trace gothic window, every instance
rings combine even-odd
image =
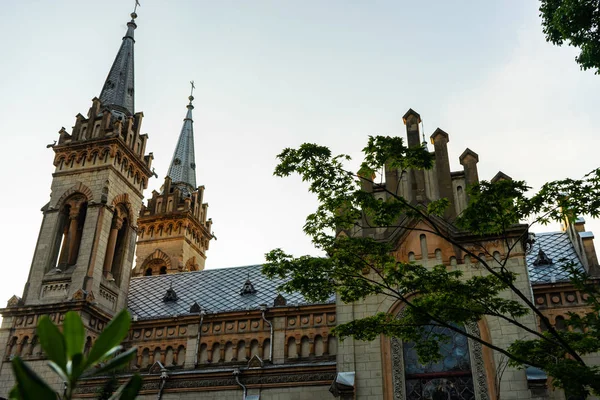
[[[423,364],[419,361],[414,342],[402,342],[395,338],[391,338],[393,387],[395,400],[485,400],[489,399],[486,374],[481,343],[470,340],[464,335],[449,328],[436,326],[430,326],[427,334],[433,333],[445,336],[448,340],[440,344],[441,361]],[[479,329],[476,323],[471,323],[464,328],[456,326],[460,330],[464,331],[473,336],[479,337]]]
[[[445,327],[431,327],[430,332],[443,335],[449,338],[448,342],[440,345],[441,360],[434,363],[423,364],[419,362],[414,342],[407,342],[403,344],[403,350],[405,373],[406,398],[410,400],[425,399],[475,400],[475,396],[468,343],[466,336],[464,336]]]
[[[125,263],[125,257],[129,243],[130,230],[128,221],[129,217],[127,209],[124,204],[118,204],[115,209],[105,255],[103,271],[106,278],[120,285],[123,266]]]
[[[155,258],[145,262],[144,267],[144,276],[158,275],[167,274],[167,266],[165,260],[159,258]]]
[[[421,234],[420,236],[420,240],[421,256],[422,260],[427,260],[428,258],[428,254],[427,239],[425,234]]]
[[[87,210],[87,202],[85,197],[80,194],[75,194],[67,199],[61,207],[58,218],[57,225],[57,229],[51,256],[51,261],[50,265],[62,270],[64,270],[76,263],[79,252]]]

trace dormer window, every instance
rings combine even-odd
[[[536,259],[533,263],[534,266],[540,266],[551,265],[553,264],[553,260],[546,255],[544,251],[540,248]]]

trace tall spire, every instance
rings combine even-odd
[[[135,114],[134,105],[134,31],[137,27],[134,20],[138,17],[135,11],[131,15],[131,21],[127,23],[128,28],[112,66],[104,84],[99,98],[103,106],[107,107],[114,113],[124,115],[131,115]]]
[[[189,97],[189,102],[186,115],[173,156],[169,169],[168,174],[172,181],[174,186],[180,187],[183,191],[188,192],[196,189],[195,161],[192,111],[194,107],[192,103],[194,99],[193,94],[194,84],[191,80],[191,93]]]

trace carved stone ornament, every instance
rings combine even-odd
[[[257,355],[255,355],[249,360],[248,365],[248,367],[251,368],[262,368],[264,364],[264,363],[261,358]]]
[[[84,290],[80,288],[74,293],[71,299],[71,300],[76,301],[80,301],[85,299],[87,294]]]
[[[88,303],[94,303],[95,301],[95,297],[92,291],[91,291],[87,293],[86,298],[85,298]]]
[[[17,307],[22,304],[21,303],[22,299],[19,297],[15,295],[14,295],[8,300],[7,307]]]

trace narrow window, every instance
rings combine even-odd
[[[76,264],[83,233],[84,224],[87,212],[87,203],[82,195],[77,194],[67,199],[62,207],[58,217],[56,234],[53,246],[50,261],[50,265],[62,270],[64,270],[71,266]]]
[[[428,252],[426,235],[425,234],[421,234],[420,237],[420,244],[422,256],[422,260],[427,260],[428,258]]]

